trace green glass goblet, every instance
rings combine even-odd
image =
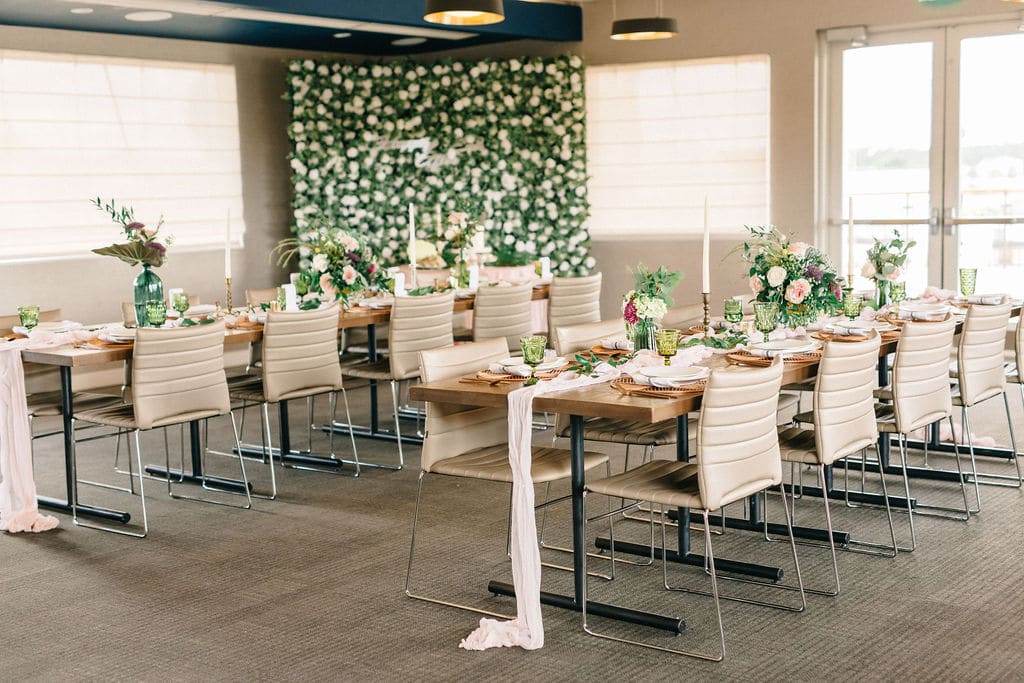
[[[970,296],[975,293],[977,274],[977,268],[959,268],[959,277],[960,293],[964,296]]]
[[[775,302],[754,302],[754,320],[755,328],[766,336],[776,329],[779,312],[779,305]]]
[[[19,306],[18,309],[19,319],[22,327],[24,327],[28,330],[31,330],[38,325],[39,319],[39,305],[26,305],[24,306]]]
[[[660,329],[655,332],[655,341],[657,353],[663,357],[665,366],[670,365],[671,359],[677,354],[679,340],[681,332],[677,329]]]
[[[166,314],[167,310],[166,303],[162,300],[154,300],[146,302],[146,308],[149,325],[152,327],[161,327],[166,320]]]
[[[890,287],[890,301],[894,304],[898,304],[906,299],[906,283],[901,281],[893,282]]]
[[[724,317],[726,321],[734,325],[742,321],[743,315],[743,303],[741,299],[730,298],[724,300]]]
[[[861,297],[851,292],[843,299],[843,312],[851,320],[853,320],[859,316],[863,301]]]
[[[543,362],[545,354],[547,342],[547,338],[542,335],[528,335],[520,338],[520,343],[523,356],[523,362],[531,367],[531,374],[530,378],[527,382],[527,386],[537,383],[536,372],[536,367]]]
[[[177,311],[179,315],[179,318],[183,318],[185,313],[190,307],[189,297],[187,293],[179,291],[173,293],[171,302],[173,310]]]

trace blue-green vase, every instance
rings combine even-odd
[[[136,315],[136,322],[139,327],[144,327],[148,325],[147,302],[163,300],[164,296],[162,281],[148,264],[143,264],[143,270],[134,278],[134,304]]]

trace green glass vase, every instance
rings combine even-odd
[[[149,264],[143,264],[143,270],[134,278],[134,303],[137,326],[144,327],[148,325],[147,302],[152,301],[162,301],[164,297],[162,281]]]
[[[634,350],[648,349],[655,350],[656,348],[655,333],[658,328],[657,321],[652,318],[640,318],[633,327],[632,332],[632,340],[634,344]]]
[[[883,307],[892,303],[891,298],[891,282],[887,280],[876,280],[876,294],[875,305],[874,307],[876,311]]]

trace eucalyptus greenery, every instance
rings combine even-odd
[[[530,260],[547,255],[557,275],[586,274],[596,264],[589,254],[589,236],[583,225],[588,216],[583,62],[578,56],[500,60],[416,62],[409,60],[352,64],[329,61],[297,60],[289,63],[285,98],[291,107],[290,159],[294,192],[292,230],[298,236],[308,233],[312,223],[348,225],[381,257],[381,266],[397,265],[407,260],[409,203],[416,205],[420,216],[432,214],[439,205],[445,215],[456,209],[461,197],[477,198],[483,203],[488,243],[495,252],[528,254]]]

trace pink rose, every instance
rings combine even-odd
[[[320,277],[319,282],[319,286],[324,298],[330,300],[337,299],[337,292],[334,286],[333,279],[329,273],[323,273]]]
[[[807,251],[811,246],[804,242],[794,242],[789,245],[789,250],[791,254],[799,258],[804,257]]]
[[[893,272],[884,276],[887,281],[894,282],[900,280],[902,276],[902,267],[896,266],[893,271]]]
[[[764,290],[764,285],[762,281],[759,276],[753,275],[755,276],[751,276],[748,284],[753,294],[757,294]]]
[[[797,305],[802,303],[811,290],[811,285],[806,279],[800,278],[790,283],[786,290],[785,299],[789,302]]]
[[[350,265],[346,265],[343,269],[342,274],[342,278],[346,284],[351,285],[355,282],[358,277],[358,272]]]

